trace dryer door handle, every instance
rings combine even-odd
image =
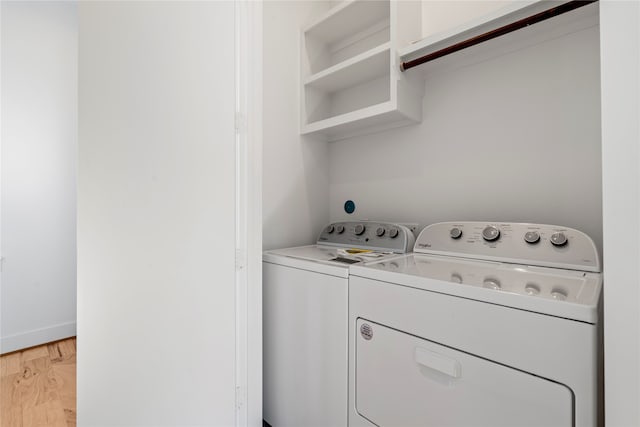
[[[437,371],[456,379],[461,377],[461,365],[459,361],[450,357],[422,348],[415,348],[415,360],[418,364]]]

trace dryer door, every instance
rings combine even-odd
[[[498,427],[535,426],[572,427],[573,403],[572,392],[563,385],[465,353],[362,319],[358,319],[356,337],[356,409],[359,414],[380,427],[415,426],[477,426]]]

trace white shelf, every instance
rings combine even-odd
[[[555,2],[536,0],[528,0],[515,2],[493,12],[477,18],[447,30],[429,36],[399,50],[400,57],[404,60],[411,59],[425,55],[467,39],[474,36],[479,35],[545,10],[567,1]]]
[[[340,63],[325,70],[308,77],[304,83],[306,87],[311,87],[328,92],[334,92],[354,85],[381,77],[389,73],[390,65],[390,44],[389,42]]]
[[[322,41],[327,44],[333,44],[365,29],[371,27],[380,22],[389,19],[390,15],[390,6],[388,1],[347,0],[341,3],[336,6],[307,26],[302,30],[306,35]]]
[[[304,127],[302,134],[308,134],[320,131],[326,131],[331,129],[332,127],[342,125],[352,120],[356,121],[365,118],[377,115],[385,112],[392,108],[389,102],[385,102],[347,113],[310,123]]]
[[[308,124],[302,130],[301,134],[323,134],[328,141],[336,141],[354,136],[374,133],[386,129],[403,126],[414,123],[419,123],[422,119],[420,110],[420,115],[412,115],[404,113],[398,110],[394,104],[390,102],[382,103]]]
[[[397,47],[399,41],[413,40],[420,35],[421,21],[421,3],[417,1],[406,2],[391,0],[345,0],[301,30],[301,55],[300,128],[302,134],[319,134],[325,139],[333,141],[419,121],[422,119],[422,103],[423,83],[400,74],[398,62]],[[405,17],[401,28],[396,20],[398,16]]]
[[[447,72],[457,68],[469,66],[575,32],[598,25],[598,3],[589,5],[518,30],[507,35],[493,39],[408,70],[407,74],[421,74],[425,77],[434,72]],[[447,31],[435,34],[399,50],[401,61],[408,61],[434,52],[462,41],[498,28],[564,3],[567,1],[537,1],[518,2]]]

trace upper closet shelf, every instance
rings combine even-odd
[[[444,31],[429,36],[400,49],[399,54],[401,62],[406,63],[429,55],[438,59],[415,67],[415,72],[424,74],[436,70],[440,71],[448,67],[467,66],[498,56],[593,26],[598,24],[598,5],[593,1],[539,0],[515,1],[502,8]],[[503,32],[508,26],[519,28],[515,23],[538,15],[546,17],[536,24],[526,26],[507,35]],[[451,48],[457,45],[464,45],[470,42],[470,47],[459,50]],[[492,33],[495,38],[476,44]],[[550,12],[554,9],[563,10],[556,16]],[[439,56],[444,52],[447,56]]]
[[[503,26],[566,2],[562,1],[529,0],[527,1],[517,1],[497,10],[444,31],[432,35],[416,42],[399,50],[400,57],[405,61],[417,57],[428,54],[441,48],[443,48]]]

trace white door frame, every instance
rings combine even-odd
[[[640,257],[640,126],[638,122],[640,111],[640,40],[639,34],[640,8],[638,2],[600,1],[601,96],[602,144],[603,210],[604,303],[605,425],[612,427],[632,426],[640,424],[640,411],[638,407],[640,396],[640,271],[638,264]]]
[[[236,426],[262,426],[262,269],[262,200],[261,196],[262,178],[262,2],[247,0],[236,0],[236,61],[235,65],[236,85],[236,274]]]

